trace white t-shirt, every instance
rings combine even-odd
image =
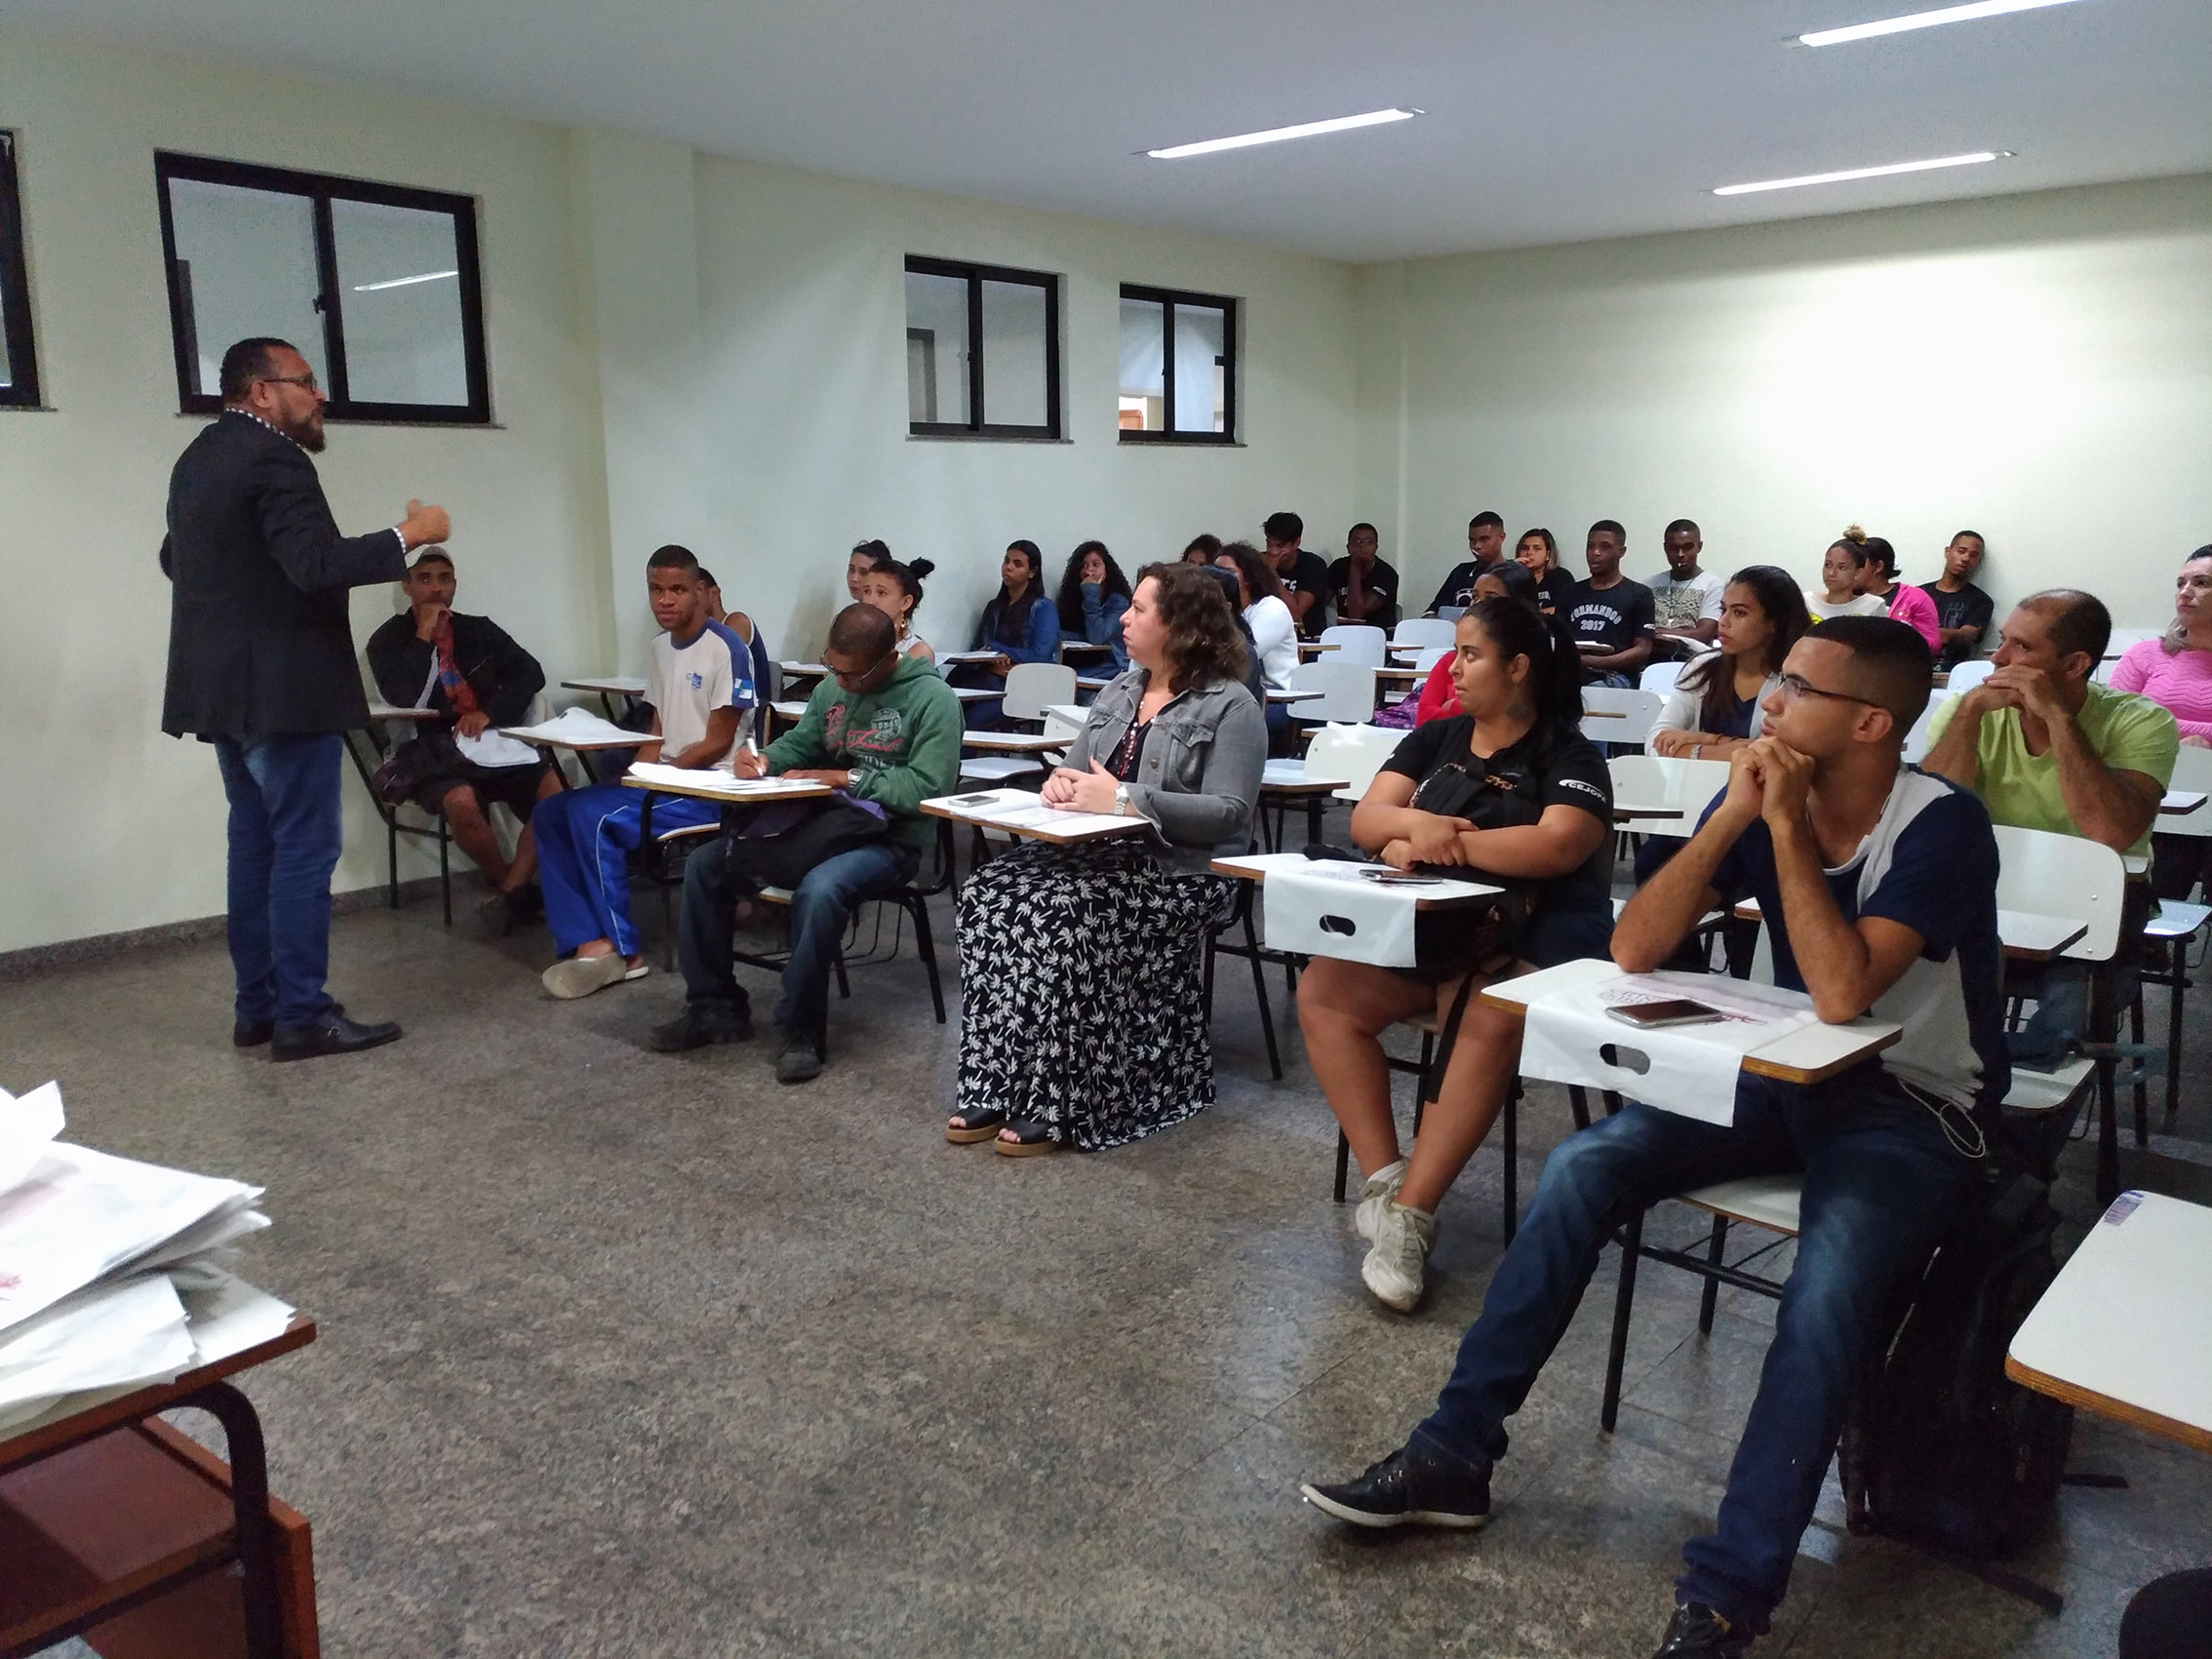
[[[1719,620],[1726,580],[1715,572],[1704,571],[1684,580],[1678,580],[1669,573],[1648,583],[1654,598],[1655,624],[1658,629],[1690,630],[1699,620]]]
[[[926,643],[920,634],[909,631],[898,644],[897,649],[902,653],[914,652],[926,648]]]
[[[1287,689],[1290,675],[1299,662],[1295,619],[1288,606],[1272,595],[1265,595],[1248,607],[1244,614],[1259,652],[1262,677],[1267,686],[1277,689]]]
[[[650,653],[647,699],[660,718],[664,760],[669,761],[706,736],[710,713],[723,707],[751,708],[757,698],[749,676],[750,652],[747,644],[726,625],[709,620],[691,641],[680,646],[666,631],[654,637]]]
[[[1821,590],[1804,590],[1804,597],[1809,614],[1816,622],[1832,616],[1856,615],[1888,615],[1888,602],[1884,597],[1873,595],[1858,595],[1843,605],[1831,605]]]

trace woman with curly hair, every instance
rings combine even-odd
[[[956,1144],[992,1140],[1005,1156],[1117,1146],[1162,1129],[1212,1104],[1214,1087],[1203,985],[1204,943],[1230,909],[1233,885],[1208,873],[1213,857],[1247,852],[1267,746],[1263,715],[1244,685],[1244,648],[1221,582],[1193,566],[1153,564],[1141,572],[1123,626],[1131,667],[1100,691],[1082,732],[1041,792],[1047,805],[1143,820],[1145,832],[1060,846],[1029,841],[977,869],[963,889],[958,921],[964,999],[956,1105],[946,1134]]]
[[[1063,572],[1056,602],[1061,641],[1109,647],[1113,673],[1125,672],[1128,666],[1120,624],[1132,593],[1128,581],[1103,542],[1094,539],[1082,542],[1071,553]]]

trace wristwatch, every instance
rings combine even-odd
[[[1114,795],[1114,815],[1122,816],[1130,815],[1130,798],[1127,783],[1117,784]]]

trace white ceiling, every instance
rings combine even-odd
[[[682,140],[703,150],[1044,209],[1194,230],[1358,261],[1699,227],[2212,170],[2212,5],[2203,0],[2098,0],[1817,51],[1782,43],[1799,32],[1922,9],[1941,0],[0,0],[0,20],[54,34],[267,65],[452,99],[561,124],[600,126]],[[1393,105],[1422,107],[1425,118],[1359,133],[1167,163],[1133,153],[1151,147]],[[1989,166],[1722,200],[1713,185],[1985,149],[2019,152]]]

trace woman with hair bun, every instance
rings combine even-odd
[[[1898,560],[1892,544],[1883,537],[1868,535],[1855,525],[1846,532],[1846,539],[1855,537],[1862,554],[1858,584],[1861,593],[1883,602],[1885,615],[1911,625],[1921,634],[1933,653],[1941,653],[1942,644],[1938,617],[1933,601],[1920,589],[1898,579]]]
[[[912,619],[924,596],[922,580],[934,572],[933,562],[922,558],[905,564],[886,557],[871,567],[861,585],[861,600],[891,616],[896,629],[896,650],[933,663],[934,652],[912,627]]]

